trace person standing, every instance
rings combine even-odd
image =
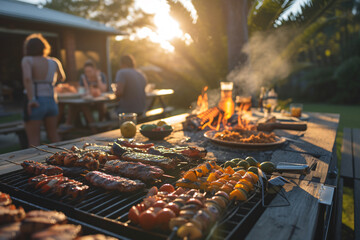
[[[24,114],[25,128],[27,135],[29,145],[40,146],[40,129],[42,122],[44,122],[48,139],[52,142],[56,142],[60,140],[57,130],[57,122],[58,108],[56,96],[54,92],[54,86],[57,81],[64,81],[66,77],[62,66],[59,60],[48,56],[51,50],[50,46],[46,39],[40,34],[31,34],[26,39],[24,43],[24,56],[21,63],[23,76],[24,92],[26,95],[24,107]]]
[[[120,60],[120,70],[117,72],[115,81],[116,83],[116,89],[115,94],[119,100],[119,104],[117,108],[117,113],[127,113],[132,112],[141,115],[145,110],[146,99],[145,88],[147,81],[145,76],[139,71],[135,69],[135,62],[134,58],[130,55],[123,55]]]

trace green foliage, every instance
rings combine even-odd
[[[196,76],[193,86],[199,93],[204,85],[207,85],[211,88],[218,87],[220,80],[225,78],[227,71],[227,44],[225,19],[223,9],[223,4],[221,0],[212,0],[214,1],[201,0],[193,1],[193,4],[197,12],[198,18],[196,22],[193,21],[188,10],[178,1],[168,0],[170,7],[170,13],[179,23],[182,30],[190,35],[192,43],[188,44],[181,40],[175,40],[171,43],[175,46],[175,53],[180,55],[184,59],[187,64],[188,75]]]
[[[120,30],[133,31],[135,28],[147,25],[152,25],[151,20],[152,15],[147,14],[140,10],[133,9],[134,0],[102,0],[98,1],[88,0],[75,1],[71,0],[47,0],[43,6],[49,8],[85,18],[88,19],[97,21],[108,24]],[[127,19],[132,19],[131,22]],[[131,15],[131,18],[127,17]]]
[[[349,59],[342,63],[335,71],[334,75],[337,80],[337,91],[336,98],[337,102],[345,103],[350,104],[356,104],[360,103],[359,92],[360,94],[360,59],[359,55]]]

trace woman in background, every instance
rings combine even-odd
[[[41,34],[32,34],[27,37],[24,43],[24,56],[22,60],[22,64],[23,82],[26,96],[25,100],[24,113],[25,128],[27,135],[29,145],[40,145],[40,129],[42,122],[44,122],[48,139],[52,142],[56,142],[60,140],[57,131],[57,122],[58,108],[56,96],[54,93],[54,86],[57,81],[64,81],[66,77],[62,66],[59,60],[55,58],[48,57],[51,49],[50,45]]]
[[[79,86],[84,88],[85,94],[94,97],[98,97],[103,93],[107,91],[107,80],[105,74],[98,70],[94,62],[90,60],[87,60],[84,65],[84,73],[80,77]],[[69,108],[65,124],[61,124],[59,127],[59,132],[64,133],[69,131],[74,128],[73,124],[76,117],[79,112],[83,112],[88,125],[93,133],[97,132],[93,115],[93,110],[97,110],[99,114],[99,121],[103,121],[105,117],[106,113],[106,107],[104,103],[98,103],[92,106],[82,105],[80,109],[78,107],[72,106]]]

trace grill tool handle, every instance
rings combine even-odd
[[[300,131],[305,131],[307,128],[307,124],[305,123],[279,123],[275,122],[277,123],[259,123],[257,127],[257,130],[260,131],[266,131],[270,132],[274,130],[275,129],[282,129]]]

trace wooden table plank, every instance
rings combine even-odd
[[[353,178],[353,168],[352,149],[352,140],[351,142],[352,136],[351,129],[349,128],[344,128],[343,133],[343,140],[341,152],[342,152],[341,165],[341,169],[340,176],[349,178]]]
[[[352,133],[353,141],[353,155],[354,173],[354,178],[359,179],[360,181],[360,129],[356,129],[354,128]]]
[[[335,114],[316,114],[310,114],[310,120],[308,124],[308,129],[304,134],[292,131],[276,131],[277,134],[298,140],[295,142],[289,142],[279,148],[261,151],[257,150],[249,150],[223,146],[212,143],[203,137],[204,131],[184,131],[182,124],[188,114],[174,116],[165,120],[174,127],[173,133],[162,141],[150,141],[138,133],[135,138],[137,141],[152,142],[158,145],[170,146],[181,145],[194,145],[205,147],[208,151],[207,159],[213,159],[222,162],[238,157],[253,156],[261,162],[266,161],[280,162],[303,163],[310,165],[315,162],[317,165],[316,169],[305,176],[297,174],[283,174],[293,181],[299,185],[292,183],[285,186],[286,194],[292,206],[275,208],[267,208],[263,214],[258,220],[246,239],[258,239],[261,237],[264,239],[309,239],[313,238],[318,218],[319,207],[318,202],[318,191],[321,184],[325,181],[335,141],[337,127],[339,116]],[[80,147],[86,142],[95,142],[104,145],[121,136],[119,129],[115,130],[91,136],[58,143],[54,145],[70,148],[73,144]],[[43,161],[47,154],[33,149],[29,149],[16,152],[0,155],[0,159],[8,159],[16,161],[21,161],[26,159]],[[0,169],[0,174],[8,171],[12,171],[19,166],[9,164],[4,162]],[[272,204],[283,203],[281,196],[276,196]],[[42,148],[52,151],[57,151],[43,146]],[[303,153],[297,153],[292,151],[300,151]]]
[[[246,238],[250,240],[255,239],[312,239],[317,221],[319,208],[318,203],[318,194],[321,184],[300,180],[295,183],[286,184],[284,187],[286,194],[291,206],[267,208],[249,233]],[[269,204],[274,206],[286,203],[279,195]]]

